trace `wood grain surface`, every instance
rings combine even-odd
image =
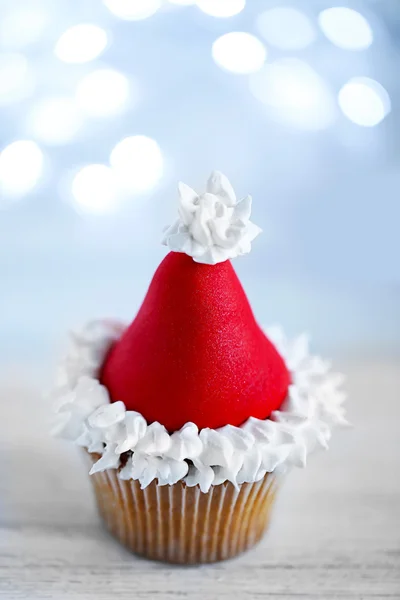
[[[79,453],[68,444],[51,439],[48,434],[49,405],[41,397],[40,384],[21,368],[1,378],[0,395],[0,599],[108,600],[237,599],[266,598],[280,600],[312,598],[331,599],[400,598],[400,370],[395,363],[378,364],[370,362],[365,364],[349,363],[341,366],[348,376],[349,416],[354,425],[353,429],[335,432],[329,452],[311,456],[307,469],[292,471],[279,493],[271,530],[257,548],[231,561],[203,567],[173,567],[137,558],[121,547],[105,532],[96,514],[87,475]]]

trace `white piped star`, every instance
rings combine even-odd
[[[228,179],[220,172],[214,170],[207,183],[207,191],[199,195],[191,188],[183,183],[178,183],[179,199],[178,209],[179,217],[175,223],[166,229],[163,240],[163,244],[169,247],[172,251],[185,253],[192,257],[196,262],[213,265],[246,253],[251,251],[251,243],[262,230],[250,221],[251,209],[251,197],[249,196],[238,202],[234,191]]]

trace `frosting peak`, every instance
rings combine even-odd
[[[193,258],[196,262],[213,265],[246,253],[251,251],[251,243],[262,230],[250,221],[252,196],[246,196],[243,200],[237,201],[236,195],[228,179],[220,172],[214,171],[208,179],[206,192],[200,195],[187,185],[182,182],[178,183],[179,203],[178,209],[179,217],[175,223],[167,228],[164,235],[163,242],[172,251],[185,253]]]

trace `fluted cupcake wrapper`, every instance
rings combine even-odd
[[[269,473],[259,482],[242,484],[238,490],[229,482],[210,488],[209,492],[203,494],[198,486],[188,488],[183,481],[170,486],[160,486],[154,481],[142,491],[139,482],[132,480],[126,481],[119,479],[117,470],[107,470],[91,476],[100,514],[112,535],[134,552],[150,559],[174,563],[189,564],[215,562],[233,557],[254,545],[262,536],[268,524],[276,489],[276,477]]]

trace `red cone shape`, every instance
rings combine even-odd
[[[161,263],[155,274],[143,303],[135,319],[120,339],[110,350],[101,373],[101,382],[108,388],[112,401],[123,400],[127,409],[140,412],[148,422],[159,421],[171,433],[191,421],[201,429],[206,427],[215,428],[229,424],[238,426],[251,416],[263,419],[279,408],[286,396],[289,383],[289,375],[283,360],[257,324],[243,289],[229,261],[212,266],[197,263],[185,254],[171,252]]]

